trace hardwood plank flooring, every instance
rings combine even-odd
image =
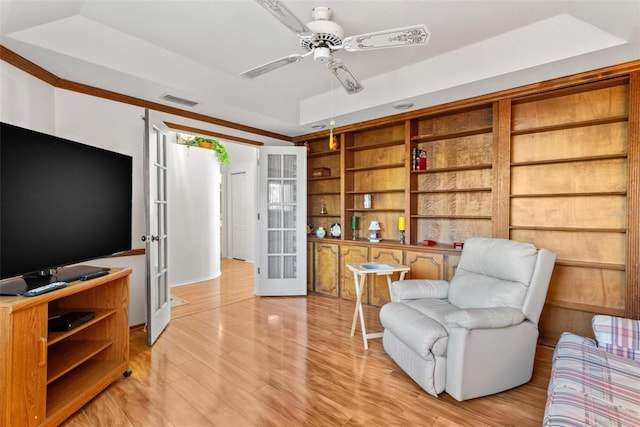
[[[210,281],[173,288],[172,294],[189,302],[172,309],[172,321],[153,347],[146,347],[144,328],[133,329],[131,335],[131,376],[117,381],[64,423],[64,427],[87,426],[375,426],[541,426],[550,371],[552,348],[538,346],[533,380],[524,386],[492,396],[459,402],[445,393],[436,398],[426,393],[404,374],[386,354],[379,339],[369,340],[369,350],[365,352],[358,328],[354,337],[349,335],[355,302],[315,295],[304,297],[255,297],[253,286],[253,264],[231,259],[222,259],[222,277]],[[366,306],[364,310],[368,331],[381,330],[377,307]]]

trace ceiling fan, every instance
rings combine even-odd
[[[364,87],[341,60],[333,57],[334,52],[340,50],[351,52],[379,49],[421,45],[427,43],[429,36],[428,28],[423,24],[362,34],[345,38],[343,29],[340,25],[331,20],[333,13],[329,7],[317,7],[312,10],[312,21],[305,24],[288,9],[280,0],[255,0],[283,24],[298,36],[301,47],[308,52],[301,54],[292,54],[275,60],[243,72],[241,76],[247,78],[254,78],[283,66],[300,61],[311,54],[316,62],[326,62],[329,69],[343,86],[349,94],[360,92]]]

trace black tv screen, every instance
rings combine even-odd
[[[0,279],[36,273],[130,250],[132,238],[132,157],[1,122],[0,137]]]

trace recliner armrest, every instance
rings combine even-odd
[[[508,307],[497,307],[493,308],[476,308],[462,309],[448,314],[444,317],[444,321],[449,328],[459,327],[469,329],[487,329],[507,327],[518,324],[525,320],[525,315],[520,309]]]
[[[394,302],[400,302],[410,300],[428,298],[443,299],[447,298],[449,290],[449,282],[442,280],[436,280],[412,279],[393,282],[391,286],[391,300]]]

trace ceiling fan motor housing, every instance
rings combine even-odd
[[[340,45],[344,37],[344,32],[341,26],[334,22],[329,20],[332,16],[332,12],[330,8],[324,7],[315,7],[312,12],[313,21],[307,23],[307,27],[313,32],[313,36],[308,38],[304,37],[299,41],[302,48],[308,51],[320,47],[329,48]],[[314,52],[314,57],[316,56]]]

